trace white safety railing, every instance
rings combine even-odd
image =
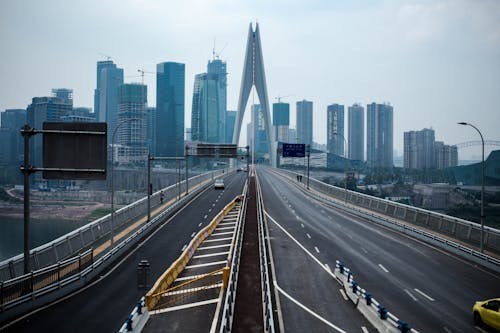
[[[343,286],[347,297],[354,303],[357,309],[374,327],[378,332],[397,333],[395,332],[410,333],[418,333],[418,331],[414,329],[406,322],[398,318],[393,314],[391,313],[369,293],[355,282],[353,274],[344,264],[337,260],[334,273],[336,277]]]
[[[108,214],[52,241],[36,248],[30,251],[30,261],[32,269],[36,270],[56,263],[90,248],[95,248],[102,243],[109,240],[111,232],[111,214]],[[137,217],[146,215],[147,211],[147,196],[133,203],[117,210],[114,214],[114,228],[113,232],[124,229],[134,222]],[[0,263],[0,281],[8,280],[23,274],[23,253],[1,262]],[[157,208],[160,204],[160,192],[163,191],[164,195],[164,203],[175,199],[178,195],[179,189],[178,184],[174,184],[156,192],[150,197],[151,209]],[[191,177],[188,182],[190,191],[212,177],[221,175],[223,171],[210,172]],[[181,193],[185,193],[185,180],[180,183],[181,189]]]

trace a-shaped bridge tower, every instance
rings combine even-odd
[[[245,110],[252,87],[254,85],[260,102],[261,108],[265,123],[270,162],[272,166],[276,166],[276,153],[269,107],[269,103],[265,75],[259,29],[257,22],[254,31],[250,23],[242,78],[238,106],[233,135],[233,144],[238,144],[239,141],[241,128]]]

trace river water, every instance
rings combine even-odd
[[[47,219],[41,220],[35,219],[31,219],[30,228],[30,250],[57,238],[85,224],[85,221],[61,220]],[[18,254],[23,253],[23,218],[16,218],[0,216],[0,261],[10,258]]]

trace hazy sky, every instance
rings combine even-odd
[[[190,120],[194,75],[205,71],[214,45],[228,66],[228,109],[236,109],[249,22],[259,21],[269,97],[272,104],[275,96],[294,95],[283,99],[291,104],[291,125],[295,128],[295,101],[305,99],[314,101],[314,141],[326,143],[326,106],[332,103],[350,105],[354,103],[389,102],[394,106],[394,147],[402,154],[404,131],[433,127],[436,132],[436,139],[451,144],[480,139],[472,128],[455,125],[459,121],[471,122],[480,128],[487,140],[500,140],[500,0],[469,0],[402,1],[266,0],[249,1],[229,0],[189,0],[175,1],[153,0],[89,0],[85,1],[49,0],[0,0],[0,37],[1,49],[0,110],[26,107],[34,96],[48,96],[52,88],[74,88],[74,105],[93,107],[93,93],[96,83],[96,61],[105,59],[104,54],[111,56],[117,65],[125,69],[126,82],[141,81],[136,75],[139,68],[154,72],[158,62],[173,61],[186,63],[186,127],[190,127]],[[145,76],[149,104],[154,106],[156,99],[155,74]],[[480,146],[459,150],[459,158],[479,156]]]

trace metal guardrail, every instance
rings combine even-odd
[[[263,305],[264,332],[275,333],[273,307],[271,293],[270,277],[268,267],[269,261],[268,263],[264,227],[264,216],[263,199],[260,184],[257,180],[256,182],[257,190],[257,214],[258,222],[259,244],[259,248],[261,271],[262,297]]]
[[[220,321],[220,333],[231,332],[234,316],[234,310],[236,298],[236,293],[238,280],[238,276],[241,252],[245,220],[246,216],[247,197],[249,182],[248,184],[248,179],[243,190],[244,195],[242,203],[240,219],[238,222],[238,228],[236,232],[236,238],[230,250],[231,256],[231,262],[230,273],[223,307],[221,312],[222,314]]]
[[[327,184],[312,178],[310,180],[309,187],[328,196],[355,206],[362,207],[389,217],[410,223],[410,224],[432,230],[474,246],[479,246],[481,228],[480,224],[427,210],[379,198]],[[500,254],[500,230],[485,226],[484,229],[484,249],[499,254]],[[280,169],[273,170],[295,181],[298,174],[291,171]]]
[[[35,270],[57,263],[59,261],[98,245],[108,240],[111,232],[111,214],[107,215],[92,222],[56,239],[50,242],[40,246],[30,251],[32,269]],[[147,196],[133,203],[117,210],[114,215],[114,231],[119,230],[128,226],[134,219],[147,213]],[[16,256],[0,262],[0,281],[11,279],[23,275],[23,253]],[[177,197],[179,191],[178,184],[174,184],[154,193],[151,197],[151,209],[160,206],[160,192],[163,191],[164,195],[164,201],[167,202]],[[215,171],[206,173],[189,178],[189,189],[191,190],[203,182],[215,176],[221,175],[223,171]],[[180,183],[182,193],[185,193],[185,180]]]
[[[88,250],[83,253],[75,257],[65,260],[44,268],[18,277],[7,281],[0,282],[0,308],[2,312],[17,305],[38,297],[44,294],[60,288],[78,279],[87,272],[89,267],[92,267],[93,261],[92,250]]]
[[[387,332],[418,333],[418,331],[412,328],[409,324],[404,321],[399,319],[391,313],[369,293],[355,282],[352,272],[339,261],[337,260],[334,274],[343,285],[347,296],[356,306],[356,307],[379,332]]]
[[[136,332],[140,332],[149,318],[149,314],[147,308],[145,304],[145,297],[142,297],[139,302],[135,305],[133,310],[129,315],[127,319],[118,332],[119,333]]]

